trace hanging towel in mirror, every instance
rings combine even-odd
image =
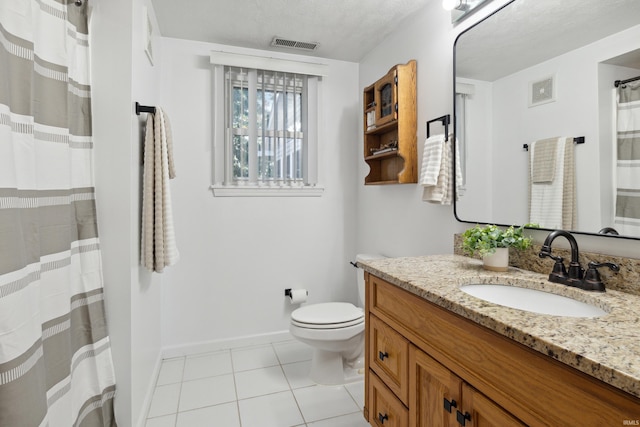
[[[534,142],[531,145],[532,167],[532,182],[535,183],[551,182],[554,180],[555,172],[556,160],[557,144],[558,138],[550,138]]]
[[[536,151],[530,148],[529,155],[529,222],[537,224],[545,228],[574,230],[576,224],[576,208],[574,152],[573,138],[560,137],[556,139],[555,167],[553,180],[548,182],[533,182],[533,171]]]

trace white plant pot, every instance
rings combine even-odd
[[[508,270],[509,260],[509,248],[497,248],[495,253],[483,256],[483,267],[488,270],[494,271],[503,272]]]

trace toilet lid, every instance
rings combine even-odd
[[[333,327],[347,323],[354,324],[364,321],[364,314],[362,309],[357,307],[350,303],[337,302],[325,303],[308,305],[297,309],[292,312],[291,317],[294,322],[311,325],[325,325],[329,327]]]

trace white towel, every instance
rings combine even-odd
[[[425,140],[423,154],[420,183],[423,187],[423,193],[422,200],[432,203],[450,205],[452,201],[453,189],[453,178],[451,175],[451,150],[453,143],[451,134],[449,140],[445,142],[445,136],[441,134],[429,137]],[[458,195],[460,194],[462,181],[462,177],[457,147],[456,143],[456,176],[455,180],[457,184]]]
[[[573,138],[559,137],[557,141],[555,160],[555,172],[552,181],[536,183],[533,179],[533,166],[535,162],[535,145],[541,141],[532,142],[529,153],[530,157],[529,166],[530,200],[529,205],[529,222],[537,224],[544,228],[561,229],[575,229],[576,216],[575,205],[575,180],[573,150]]]
[[[144,148],[143,192],[142,215],[141,257],[142,265],[150,271],[162,272],[165,266],[175,265],[179,258],[179,253],[176,246],[171,203],[169,180],[175,178],[175,168],[173,158],[172,139],[170,125],[168,119],[160,107],[156,107],[155,115],[148,114],[147,121]]]

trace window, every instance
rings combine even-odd
[[[231,138],[231,151],[233,167],[232,177],[233,181],[248,181],[251,173],[257,173],[257,182],[286,182],[292,184],[303,183],[302,163],[304,134],[303,129],[302,99],[306,78],[299,75],[233,67],[225,67],[226,107],[226,129]]]
[[[322,188],[317,185],[317,156],[319,83],[321,79],[317,75],[305,73],[305,63],[300,63],[232,54],[216,52],[212,54],[211,60],[214,65],[214,182],[212,186],[215,196],[240,196],[295,195],[313,196],[322,194]]]

